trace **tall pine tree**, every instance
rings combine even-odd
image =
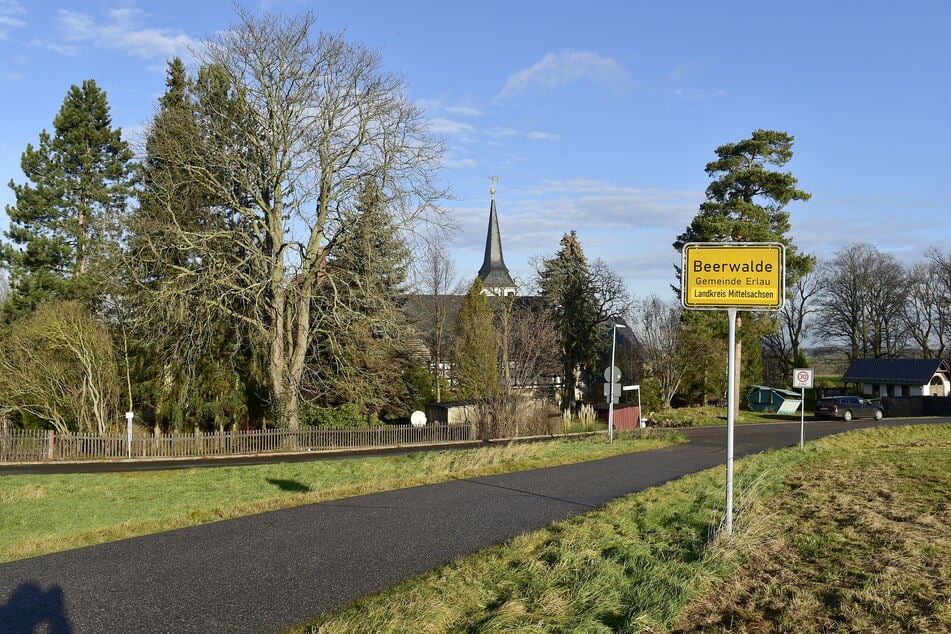
[[[17,200],[15,205],[5,207],[11,226],[5,234],[7,241],[0,244],[0,261],[9,270],[12,291],[3,308],[7,318],[32,310],[37,304],[56,299],[80,299],[94,304],[108,275],[106,268],[116,254],[121,217],[134,184],[133,155],[118,128],[113,128],[106,93],[91,79],[78,86],[72,86],[53,122],[53,135],[44,130],[40,133],[38,147],[29,144],[21,157],[21,167],[29,182],[20,185],[9,182]]]
[[[768,130],[755,130],[750,138],[720,146],[715,151],[718,158],[706,165],[706,173],[713,179],[706,191],[706,198],[692,222],[672,245],[681,252],[685,244],[693,242],[779,242],[786,246],[786,284],[787,288],[813,267],[814,259],[798,252],[789,233],[791,227],[786,206],[791,202],[810,199],[811,195],[797,187],[798,181],[791,173],[778,171],[770,168],[781,168],[792,159],[794,137],[784,132]],[[760,339],[774,326],[772,321],[754,313],[737,319],[737,370],[757,381],[761,373]],[[687,312],[688,336],[707,339],[716,332],[722,342],[726,339],[726,325],[720,314]],[[735,402],[739,406],[738,392],[741,382],[737,376]],[[745,358],[742,353],[744,345],[748,348]]]

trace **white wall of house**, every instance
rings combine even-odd
[[[925,389],[924,396],[946,396],[951,394],[951,386],[944,376],[939,374],[936,374],[929,385],[924,386]]]
[[[881,397],[888,396],[890,393],[896,396],[901,396],[903,393],[903,388],[907,390],[907,396],[947,396],[951,395],[951,384],[942,374],[936,374],[932,379],[931,384],[921,385],[896,385],[863,383],[862,387],[863,394],[867,396],[873,396],[877,393]]]

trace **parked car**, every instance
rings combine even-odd
[[[846,421],[850,421],[854,418],[873,418],[877,420],[883,419],[884,413],[882,406],[860,397],[852,396],[837,396],[820,399],[817,401],[814,411],[815,418],[840,418]]]

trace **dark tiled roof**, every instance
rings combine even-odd
[[[928,384],[936,372],[951,374],[951,369],[945,361],[938,359],[858,359],[853,361],[843,376],[842,381],[848,383],[874,383],[920,385]]]

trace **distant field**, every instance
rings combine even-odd
[[[804,451],[794,448],[757,455],[737,462],[735,535],[715,536],[721,517],[723,468],[706,471],[620,500],[457,561],[301,626],[299,632],[710,632],[951,631],[951,459],[951,425],[863,429],[809,443]]]
[[[239,467],[225,467],[121,473],[54,475],[12,475],[0,477],[0,562],[271,510],[373,492],[448,480],[453,477],[472,477],[586,461],[624,453],[647,450],[687,441],[681,434],[663,430],[646,430],[633,434],[622,434],[610,445],[604,436],[588,436],[522,444],[496,444],[482,448],[419,452],[397,456],[383,456]]]

